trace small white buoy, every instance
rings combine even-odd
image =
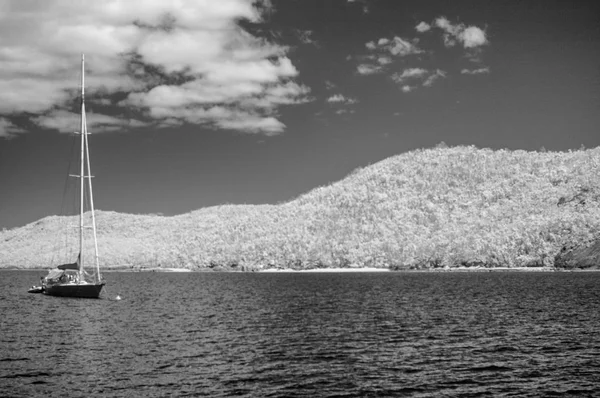
[[[119,296],[118,294],[115,298],[116,302],[117,301],[121,300],[120,294]]]

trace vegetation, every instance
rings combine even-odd
[[[573,248],[590,246],[600,238],[600,148],[567,152],[533,152],[438,146],[434,149],[418,150],[393,157],[354,172],[343,180],[326,187],[320,187],[289,202],[276,205],[230,205],[207,208],[177,216],[135,215],[101,211],[97,213],[99,246],[102,267],[172,267],[252,270],[272,267],[301,269],[325,267],[388,267],[394,269],[417,269],[465,267],[528,267],[553,266],[557,255]],[[0,232],[0,266],[33,267],[49,267],[52,260],[52,248],[69,218],[52,216],[22,227]],[[70,262],[77,254],[70,254]]]

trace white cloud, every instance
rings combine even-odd
[[[453,25],[446,17],[442,16],[443,17],[438,17],[434,22],[437,27],[442,29],[448,33],[454,36],[458,35],[458,34],[461,30],[462,29],[460,25]]]
[[[394,37],[392,43],[389,48],[390,53],[394,55],[398,55],[403,56],[411,54],[416,54],[422,52],[415,45],[399,37]]]
[[[267,135],[275,135],[280,133],[285,129],[285,125],[274,117],[270,116],[266,117],[255,112],[240,108],[222,105],[215,105],[198,108],[191,108],[187,107],[175,108],[166,107],[166,108],[155,107],[151,109],[152,116],[160,120],[162,125],[167,126],[173,126],[180,125],[184,123],[203,124],[209,127],[244,131],[248,133],[263,133]]]
[[[396,73],[392,75],[392,79],[397,83],[401,83],[409,79],[414,78],[420,78],[424,76],[427,72],[427,70],[422,68],[407,68],[409,69],[405,69],[402,73]]]
[[[41,127],[49,129],[57,130],[64,133],[72,133],[80,130],[80,114],[63,110],[54,110],[43,115],[33,118],[32,121]],[[87,112],[86,117],[87,126],[90,133],[109,131],[121,130],[125,128],[137,127],[141,127],[147,124],[138,120],[132,119],[120,118],[91,112]]]
[[[356,113],[352,106],[353,105],[359,102],[356,98],[347,97],[341,94],[335,94],[331,96],[325,100],[333,107],[335,114],[339,115],[344,114],[351,114]]]
[[[401,73],[396,73],[391,76],[392,80],[398,84],[402,84],[401,88],[403,92],[409,92],[414,90],[418,87],[414,84],[421,81],[423,86],[428,87],[432,86],[437,79],[446,77],[446,72],[438,69],[430,73],[428,70],[421,68],[407,68]],[[407,82],[411,82],[412,84],[407,84]]]
[[[194,80],[199,81],[206,80],[211,83],[224,84],[239,82],[275,83],[282,79],[296,76],[298,72],[287,57],[281,57],[275,62],[265,59],[245,61],[233,60],[226,62],[218,62],[218,65],[212,65],[205,70],[205,77]]]
[[[476,64],[481,64],[482,60],[481,55],[482,55],[482,51],[481,47],[477,47],[479,48],[472,48],[467,50],[465,56],[470,61]]]
[[[376,41],[370,41],[365,44],[366,48],[375,53],[361,57],[363,60],[368,59],[373,62],[358,64],[357,69],[358,73],[362,75],[370,75],[384,72],[386,66],[392,64],[394,57],[402,57],[413,54],[418,54],[423,52],[416,45],[417,40],[411,41],[396,36],[390,39],[386,38],[381,38]]]
[[[415,28],[416,30],[421,33],[428,31],[431,29],[431,25],[428,24],[428,23],[421,21]]]
[[[408,38],[396,36],[388,38],[383,37],[366,43],[367,55],[357,56],[363,62],[357,66],[358,74],[367,75],[382,73],[390,77],[400,88],[404,92],[410,92],[423,87],[431,87],[441,78],[448,77],[448,72],[434,67],[429,70],[419,67],[423,60],[434,61],[433,52],[423,46],[427,45],[427,40],[420,41],[418,37]],[[422,21],[415,26],[415,30],[419,33],[427,32],[433,29],[440,33],[446,47],[458,46],[469,61],[476,64],[475,69],[462,69],[461,74],[474,74],[489,73],[489,68],[484,68],[481,56],[483,52],[482,46],[489,44],[485,31],[475,26],[467,26],[462,23],[454,23],[441,15],[430,23]],[[401,63],[406,66],[402,71],[393,73],[391,65],[397,58],[402,58]],[[457,55],[458,51],[451,51],[449,55]],[[453,73],[459,72],[455,69]]]
[[[235,126],[255,132],[263,128],[266,135],[282,130],[283,124],[276,120],[276,108],[281,105],[306,102],[309,89],[292,82],[298,72],[286,54],[288,49],[253,36],[238,26],[240,19],[259,23],[261,11],[269,7],[269,1],[257,2],[250,0],[181,0],[174,2],[155,0],[114,0],[75,2],[68,0],[47,0],[43,2],[24,2],[20,0],[7,0],[0,11],[0,115],[31,113],[43,115],[32,120],[43,126],[63,127],[55,118],[68,115],[53,112],[57,110],[67,111],[76,95],[80,53],[86,52],[86,84],[89,97],[101,102],[116,93],[132,93],[120,104],[135,107],[160,123],[162,118],[173,119],[168,114],[183,107],[187,112],[180,112],[180,121],[191,123],[209,123],[227,128]],[[237,110],[227,115],[232,119],[216,121],[203,111],[219,106]],[[106,126],[131,123],[124,118],[105,116]]]
[[[446,72],[439,69],[438,69],[430,75],[423,83],[423,86],[427,87],[431,87],[436,80],[440,78],[445,78],[447,74],[446,73]]]
[[[70,97],[67,91],[66,83],[57,79],[56,81],[46,80],[41,77],[35,76],[30,77],[22,76],[16,76],[12,79],[8,76],[0,78],[0,114],[5,114],[28,112],[35,113],[49,109],[56,104],[60,104],[66,102]],[[71,88],[76,87],[76,82],[71,82]],[[2,64],[0,60],[0,69]]]
[[[380,73],[382,72],[382,68],[379,66],[367,64],[361,64],[357,66],[357,72],[362,75],[369,75],[373,74]]]
[[[271,109],[283,104],[295,104],[307,101],[308,88],[299,85],[292,81],[282,84],[263,85],[259,82],[245,81],[240,81],[226,85],[199,81],[193,81],[179,85],[165,85],[157,86],[145,93],[132,93],[123,103],[152,111],[153,108],[167,109],[185,107],[201,109],[219,104],[226,104],[231,106],[242,105],[248,108],[256,108]]]
[[[346,98],[343,95],[339,94],[335,94],[327,99],[327,102],[332,103],[345,102]]]
[[[474,26],[470,26],[460,32],[459,37],[460,40],[463,44],[465,48],[472,48],[484,45],[488,43],[485,32],[481,29]]]
[[[434,21],[434,25],[444,31],[443,37],[444,43],[446,47],[452,47],[458,42],[462,44],[464,48],[475,48],[489,43],[488,42],[485,31],[478,27],[474,26],[470,26],[466,27],[463,23],[453,24],[445,17],[441,16]]]
[[[452,35],[448,33],[444,33],[443,36],[444,45],[447,47],[452,47],[456,45],[457,43],[453,36]]]
[[[489,73],[490,71],[489,67],[482,67],[484,68],[472,69],[462,69],[461,72],[463,74],[480,74]]]
[[[217,83],[211,84],[204,84],[200,81],[195,80],[179,85],[161,85],[153,88],[146,92],[131,93],[123,103],[151,110],[156,107],[164,107],[168,108],[181,107],[192,105],[207,105],[219,103],[231,103],[236,99],[258,95],[263,89],[262,85],[258,82],[237,82],[237,84],[229,84],[224,86]]]
[[[297,29],[296,28],[295,33],[297,37],[302,43],[306,44],[310,44],[317,45],[317,41],[313,38],[313,33],[315,33],[311,30],[303,30]]]
[[[396,36],[390,39],[386,38],[380,38],[377,42],[373,41],[367,42],[366,45],[367,49],[373,51],[377,50],[379,51],[388,52],[395,56],[404,56],[412,54],[417,54],[422,52],[414,43],[404,39]]]
[[[382,56],[377,58],[377,62],[381,65],[387,65],[392,63],[392,58],[388,56]]]
[[[8,138],[13,136],[19,133],[22,133],[26,131],[17,126],[9,120],[6,118],[0,117],[0,138]]]
[[[275,118],[273,117],[262,117],[242,114],[235,118],[227,118],[216,122],[216,125],[221,128],[231,129],[232,130],[245,131],[253,133],[263,133],[267,135],[275,135],[280,133],[285,129],[285,125]]]
[[[260,96],[254,96],[238,101],[238,108],[250,110],[261,110],[273,113],[279,105],[290,105],[306,103],[313,99],[307,97],[309,90],[306,86],[300,85],[291,81],[289,81],[284,84],[272,85],[266,88]]]
[[[358,100],[354,98],[348,98],[346,97],[341,94],[335,94],[327,99],[327,102],[331,103],[346,104],[354,104],[358,102]]]

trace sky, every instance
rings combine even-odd
[[[80,58],[86,53],[86,106],[96,209],[126,213],[176,215],[213,205],[280,203],[343,178],[354,170],[411,150],[433,147],[442,141],[449,145],[474,145],[481,148],[565,151],[600,146],[600,6],[590,1],[520,0],[427,1],[365,0],[177,0],[107,0],[99,2],[68,0],[0,0],[0,228],[18,227],[50,215],[59,214],[73,133],[79,130]]]

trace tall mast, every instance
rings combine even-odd
[[[86,137],[85,132],[85,101],[84,96],[85,94],[84,89],[85,85],[84,68],[85,59],[82,53],[81,64],[81,119],[80,130],[81,138],[80,161],[80,171],[79,175],[80,179],[80,204],[79,227],[79,275],[81,280],[83,276],[83,264],[84,262],[82,254],[83,248],[83,231],[84,227],[83,223],[84,219],[83,215],[84,213],[84,153]]]
[[[80,171],[80,189],[81,193],[80,200],[80,259],[79,265],[80,281],[84,273],[82,250],[83,250],[83,230],[84,228],[83,217],[85,209],[84,203],[85,197],[84,193],[85,189],[84,179],[88,178],[88,186],[92,224],[94,244],[94,254],[96,270],[95,275],[96,282],[100,281],[99,259],[98,252],[97,236],[94,207],[92,185],[92,177],[90,163],[88,137],[87,124],[85,110],[85,60],[83,53],[82,58],[81,74],[82,78],[81,83],[81,160]]]
[[[95,215],[92,186],[92,179],[93,177],[91,173],[89,150],[88,137],[87,125],[86,120],[85,109],[82,114],[84,130],[83,129],[85,140],[85,149],[87,172],[86,176],[88,179],[88,183],[90,206],[90,210],[91,214],[94,245],[94,254],[96,271],[95,274],[96,282],[99,282],[101,278],[100,275],[99,263],[98,248]]]

